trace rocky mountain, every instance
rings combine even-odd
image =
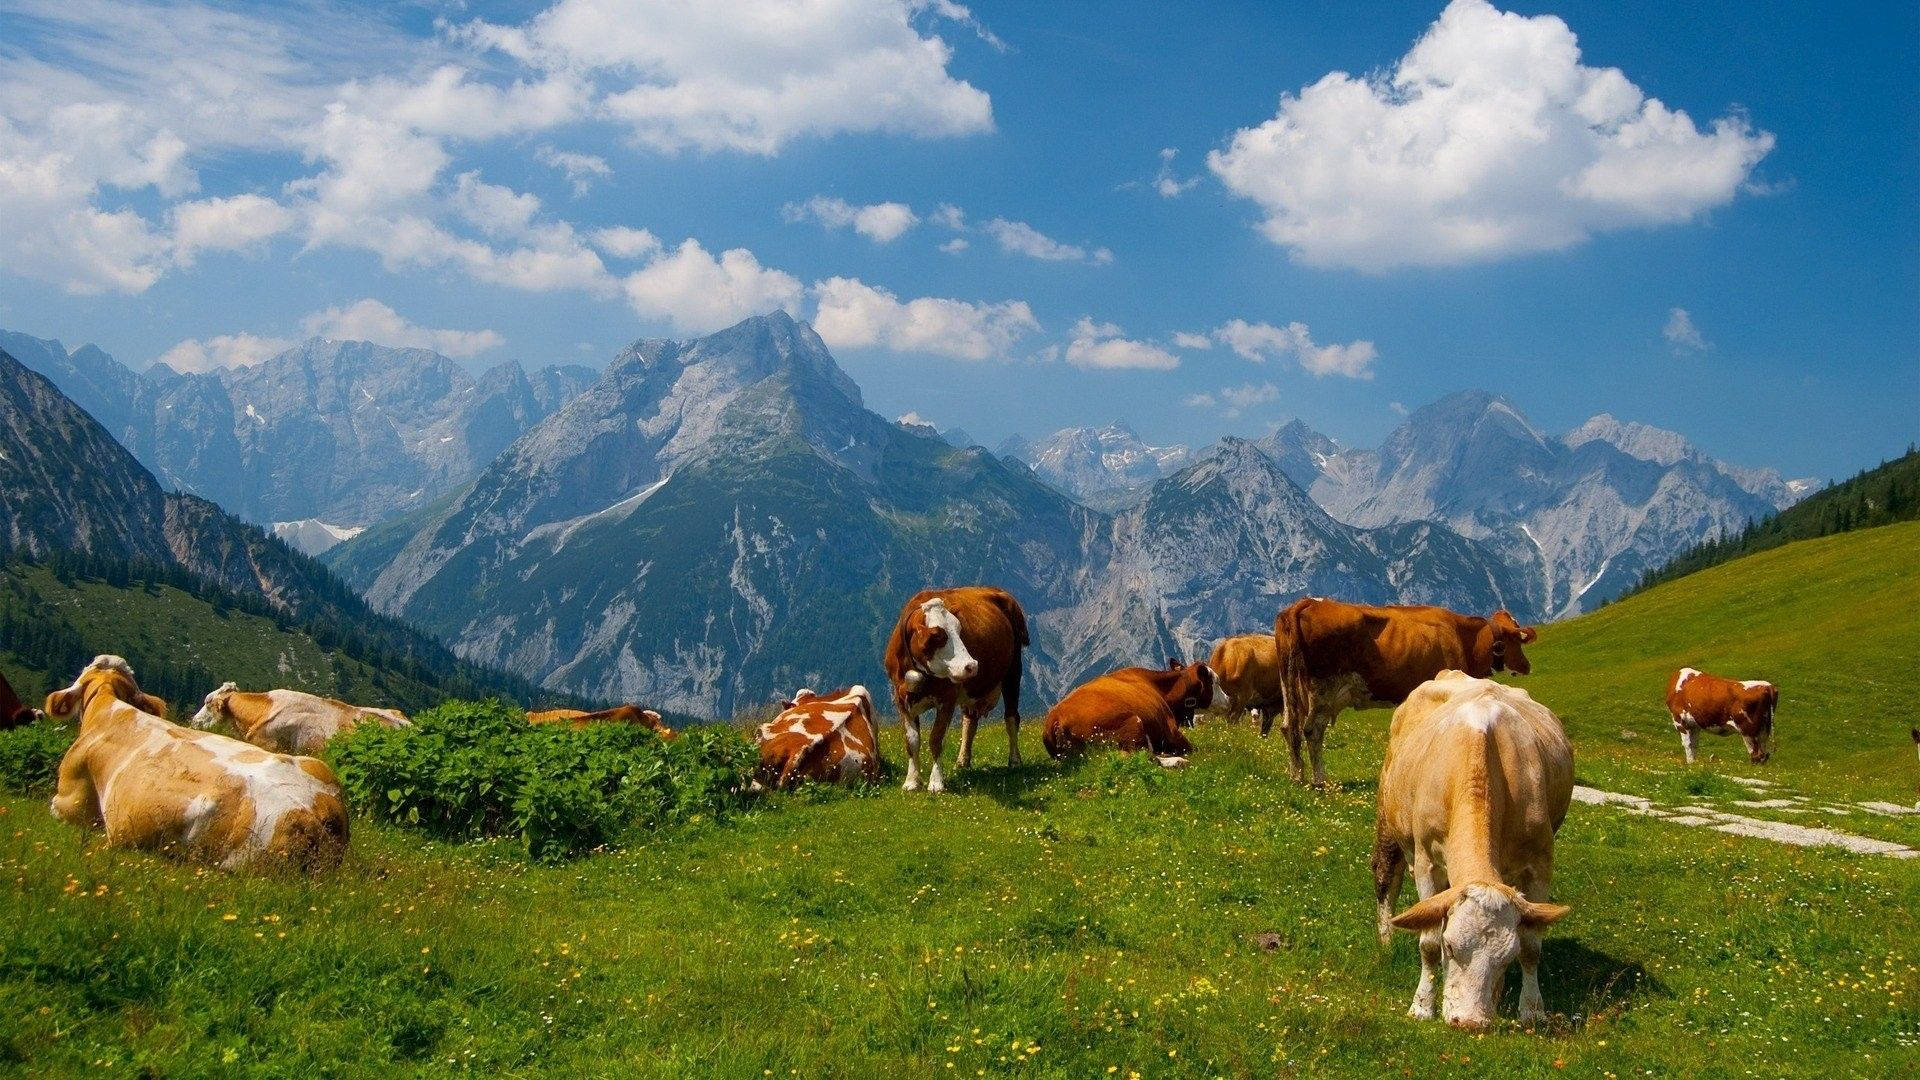
[[[1110,665],[1201,653],[1216,637],[1269,625],[1278,606],[1309,588],[1380,600],[1442,599],[1476,611],[1526,596],[1485,549],[1434,526],[1357,529],[1329,518],[1260,451],[1240,442],[1152,486],[1131,509],[1111,516],[1074,503],[1022,464],[874,415],[811,329],[778,312],[692,342],[642,341],[623,352],[598,381],[516,442],[462,490],[337,546],[325,557],[379,608],[430,627],[467,656],[503,665],[552,687],[688,712],[721,716],[803,685],[879,680],[878,653],[904,598],[925,585],[990,580],[1020,596],[1034,621],[1033,683],[1042,698]]]
[[[90,345],[69,354],[60,343],[0,332],[0,343],[61,387],[170,487],[204,496],[262,524],[318,518],[341,528],[360,527],[418,506],[464,482],[519,436],[595,378],[591,369],[569,365],[529,372],[511,360],[476,376],[446,357],[430,351],[315,338],[252,367],[185,375],[159,365],[138,376]]]
[[[1428,521],[1487,544],[1515,566],[1531,565],[1538,576],[1544,611],[1555,616],[1575,615],[1625,591],[1644,572],[1705,538],[1730,531],[1792,503],[1809,484],[1785,482],[1772,470],[1747,470],[1712,461],[1676,434],[1602,415],[1558,439],[1540,433],[1507,399],[1482,391],[1457,393],[1414,412],[1378,449],[1340,452],[1327,457],[1308,487],[1314,499],[1340,521],[1365,528]]]
[[[1101,493],[1133,488],[1161,479],[1184,466],[1193,456],[1186,446],[1153,446],[1138,437],[1123,421],[1098,428],[1078,427],[1061,429],[1038,443],[1012,442],[1002,448],[1003,455],[1009,453],[1028,464],[1037,476],[1065,493],[1083,500]]]
[[[365,531],[365,527],[342,527],[315,518],[273,523],[272,533],[295,549],[310,556],[317,556],[337,545]]]

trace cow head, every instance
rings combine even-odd
[[[202,707],[189,721],[190,725],[196,729],[207,730],[227,716],[226,707],[229,696],[238,691],[236,682],[228,681],[204,697]]]
[[[1508,885],[1478,883],[1456,886],[1422,900],[1391,920],[1395,928],[1424,933],[1440,927],[1445,951],[1443,998],[1444,1019],[1453,1026],[1476,1030],[1490,1026],[1507,969],[1520,953],[1522,931],[1536,931],[1565,916],[1571,910],[1563,905],[1533,902]]]
[[[1736,721],[1736,726],[1741,733],[1752,763],[1762,764],[1770,760],[1774,712],[1777,705],[1778,689],[1770,683],[1757,682],[1743,686],[1743,703],[1740,717]]]
[[[1488,618],[1483,635],[1492,671],[1508,670],[1517,675],[1530,675],[1530,664],[1521,648],[1537,639],[1537,631],[1531,627],[1520,627],[1507,610],[1501,609]]]
[[[979,665],[965,645],[960,621],[939,596],[925,600],[909,617],[907,644],[912,670],[925,676],[953,681],[964,681],[973,677],[979,670]],[[908,678],[908,687],[917,689],[918,680]]]
[[[1198,710],[1213,704],[1216,688],[1214,671],[1205,663],[1196,663],[1190,666],[1175,658],[1169,658],[1169,670],[1177,676],[1166,695],[1180,727],[1192,727]]]
[[[164,719],[168,713],[165,701],[140,691],[130,666],[123,657],[103,654],[95,658],[84,668],[71,686],[48,695],[45,704],[45,715],[57,721],[65,722],[84,717],[88,705],[97,697],[103,694],[147,713]]]

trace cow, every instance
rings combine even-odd
[[[265,692],[243,692],[230,680],[204,697],[202,708],[188,721],[195,729],[208,730],[223,720],[230,723],[244,741],[275,753],[318,756],[333,737],[347,732],[364,723],[376,723],[390,728],[409,726],[412,721],[398,710],[362,707],[294,690],[278,689]]]
[[[1439,607],[1355,605],[1309,596],[1280,611],[1275,624],[1276,649],[1281,664],[1285,731],[1290,745],[1290,775],[1296,781],[1303,779],[1302,740],[1311,755],[1315,787],[1326,783],[1321,754],[1325,736],[1340,712],[1348,708],[1386,707],[1401,704],[1412,690],[1444,670],[1460,670],[1481,679],[1503,669],[1524,676],[1532,669],[1521,647],[1538,639],[1535,628],[1519,626],[1505,609],[1485,618],[1458,614]]]
[[[782,790],[806,781],[834,783],[880,782],[882,769],[872,697],[866,687],[857,685],[821,696],[804,688],[783,704],[783,712],[757,729],[756,736],[760,756],[755,783]]]
[[[1082,752],[1090,744],[1109,745],[1124,752],[1149,751],[1160,765],[1171,768],[1184,767],[1193,749],[1181,726],[1190,726],[1195,711],[1213,700],[1215,675],[1205,662],[1188,666],[1177,660],[1169,660],[1169,669],[1123,668],[1098,677],[1073,690],[1046,715],[1042,742],[1055,760]]]
[[[1910,728],[1910,734],[1916,748],[1916,752],[1920,754],[1920,728]],[[1920,798],[1916,798],[1915,810],[1920,810]]]
[[[1566,906],[1549,902],[1555,834],[1567,815],[1573,788],[1572,749],[1557,717],[1523,690],[1448,670],[1415,689],[1395,711],[1379,784],[1375,851],[1372,858],[1381,941],[1388,942],[1394,929],[1419,932],[1422,973],[1408,1014],[1421,1020],[1434,1018],[1436,973],[1444,977],[1444,1016],[1449,1024],[1475,1030],[1489,1026],[1506,970],[1516,957],[1523,967],[1518,1019],[1527,1024],[1545,1017],[1538,977],[1542,929],[1569,913]],[[1409,859],[1420,900],[1402,913],[1392,914]]]
[[[120,656],[96,656],[70,687],[48,695],[45,712],[58,721],[79,718],[79,734],[60,763],[51,810],[57,818],[83,828],[104,827],[109,845],[155,851],[186,861],[229,869],[289,866],[316,872],[338,865],[348,844],[348,822],[342,790],[328,766],[317,758],[271,752],[238,740],[168,722],[164,703],[140,690],[130,666]]]
[[[1770,760],[1773,723],[1779,690],[1769,682],[1754,680],[1738,681],[1708,674],[1686,666],[1675,672],[1669,681],[1666,702],[1674,726],[1681,738],[1685,761],[1689,764],[1695,763],[1699,731],[1705,730],[1721,735],[1737,732],[1743,737],[1751,763],[1762,764]]]
[[[661,714],[656,711],[628,704],[609,709],[589,712],[575,709],[558,709],[528,712],[527,716],[529,723],[534,725],[555,724],[566,724],[573,730],[582,730],[596,724],[625,724],[646,727],[664,739],[676,738],[676,732],[665,725]]]
[[[1019,765],[1019,703],[1023,649],[1030,643],[1026,617],[1021,605],[1006,591],[981,585],[918,592],[904,605],[887,645],[884,660],[903,725],[909,762],[904,790],[921,789],[921,713],[937,710],[931,737],[931,768],[926,787],[933,794],[946,790],[940,764],[945,734],[956,708],[962,713],[962,733],[955,768],[969,768],[978,720],[1001,703],[1009,743],[1008,764]]]
[[[26,725],[41,718],[41,713],[24,704],[6,680],[3,673],[0,673],[0,730],[6,730]]]
[[[1236,718],[1243,713],[1253,713],[1263,736],[1270,732],[1274,715],[1282,709],[1281,671],[1275,636],[1267,633],[1241,635],[1225,639],[1215,647],[1207,664],[1214,673],[1230,717]]]

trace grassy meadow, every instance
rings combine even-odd
[[[1920,862],[1785,846],[1576,804],[1558,842],[1555,894],[1574,911],[1549,932],[1541,975],[1552,1022],[1473,1035],[1404,1017],[1419,970],[1412,937],[1376,943],[1369,869],[1374,789],[1388,713],[1348,714],[1329,736],[1328,792],[1289,783],[1284,743],[1216,719],[1197,730],[1194,766],[1178,773],[1107,754],[1070,767],[1047,763],[1032,722],[1022,743],[1029,765],[1009,770],[998,725],[983,725],[974,769],[954,774],[946,797],[898,791],[899,730],[884,733],[894,780],[881,789],[780,795],[720,825],[704,820],[561,866],[532,863],[509,841],[448,845],[360,818],[347,866],[319,881],[206,873],[119,851],[50,819],[43,800],[0,796],[0,1073],[180,1076],[474,1074],[614,1076],[1750,1076],[1920,1076]],[[1920,526],[1897,526],[1786,547],[1681,580],[1542,634],[1527,689],[1566,718],[1582,783],[1672,800],[1742,797],[1722,774],[1758,776],[1829,806],[1873,799],[1912,804],[1916,765],[1906,733],[1920,685],[1913,618]],[[1779,747],[1768,766],[1748,766],[1736,740],[1703,739],[1703,766],[1685,770],[1661,703],[1662,679],[1678,663],[1780,682]],[[1900,840],[1908,821],[1851,811],[1820,823]]]

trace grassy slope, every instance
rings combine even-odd
[[[1283,744],[1218,724],[1201,728],[1195,767],[1177,774],[1106,756],[1076,770],[1043,764],[1007,771],[997,725],[981,732],[978,768],[941,799],[895,790],[791,796],[728,828],[700,828],[562,868],[525,866],[502,847],[451,848],[359,823],[349,866],[320,883],[204,875],[106,848],[48,819],[41,802],[0,797],[0,1067],[42,1075],[105,1062],[123,1071],[371,1074],[396,1061],[413,1070],[670,1076],[993,1075],[1051,1076],[1348,1074],[1577,1075],[1916,1075],[1920,1068],[1920,960],[1910,914],[1920,908],[1920,868],[1909,862],[1792,848],[1575,805],[1558,847],[1556,893],[1575,913],[1549,933],[1542,983],[1558,1021],[1545,1033],[1468,1036],[1402,1017],[1419,965],[1409,937],[1384,950],[1372,940],[1371,805],[1387,713],[1347,717],[1330,737],[1329,770],[1341,789],[1311,794],[1286,782]],[[1898,787],[1899,769],[1854,746],[1885,707],[1913,699],[1912,627],[1852,610],[1908,588],[1915,530],[1888,529],[1786,548],[1548,631],[1528,688],[1568,716],[1582,777],[1623,787],[1647,781],[1669,747],[1657,691],[1669,655],[1697,639],[1702,665],[1762,664],[1786,686],[1782,747],[1765,775],[1855,795],[1848,772]],[[1725,603],[1727,630],[1678,625],[1691,605]],[[1742,567],[1785,583],[1742,589]],[[1251,941],[1263,931],[1279,935],[1272,953]],[[1822,707],[1833,731],[1807,730]],[[1031,724],[1024,751],[1041,755]]]

